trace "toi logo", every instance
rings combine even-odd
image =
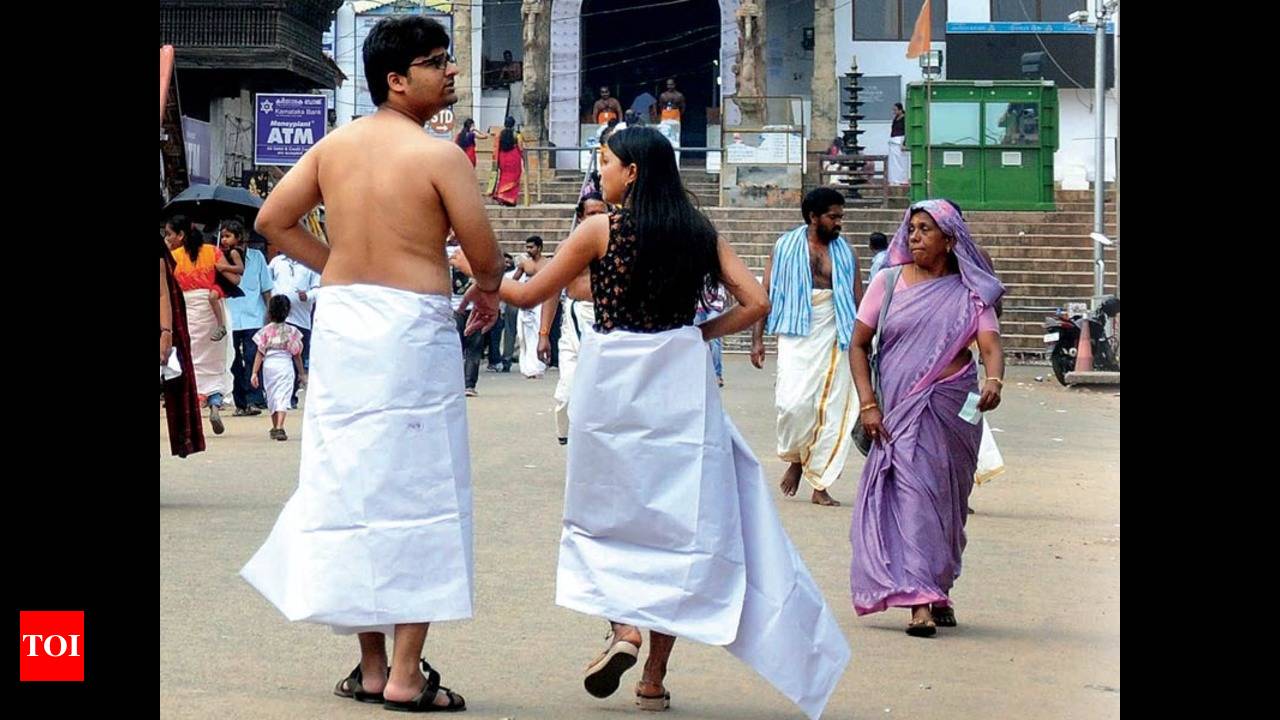
[[[20,681],[84,681],[84,611],[20,611]]]

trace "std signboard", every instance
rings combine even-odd
[[[291,166],[296,164],[305,152],[322,139],[326,131],[328,102],[324,95],[302,94],[261,94],[255,94],[255,138],[254,161],[255,165]]]

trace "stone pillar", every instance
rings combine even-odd
[[[742,98],[763,98],[767,92],[763,52],[765,41],[765,15],[763,7],[757,0],[743,0],[736,14],[738,26],[739,44],[738,61],[735,68],[736,76],[736,93],[745,124],[759,126],[766,122],[766,107],[763,101]]]
[[[815,146],[824,147],[837,135],[839,103],[839,86],[835,71],[836,42],[835,35],[834,0],[815,0],[814,17],[814,66],[811,79],[812,125],[810,136]]]
[[[452,39],[455,58],[460,71],[456,83],[457,101],[453,107],[456,129],[460,129],[465,118],[474,117],[475,104],[472,89],[472,13],[470,3],[455,3],[453,7],[453,35]]]
[[[551,14],[551,0],[523,0],[521,9],[523,30],[523,95],[521,99],[525,116],[523,136],[526,144],[543,146],[547,144],[546,113],[548,107],[550,78],[549,69]]]

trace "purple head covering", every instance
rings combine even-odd
[[[909,224],[912,214],[919,211],[925,211],[931,216],[945,235],[955,240],[954,251],[958,260],[962,283],[987,306],[992,306],[1005,293],[1005,288],[994,275],[993,269],[984,256],[979,252],[959,211],[948,201],[940,199],[929,199],[911,205],[905,213],[903,221],[890,243],[885,267],[909,264],[914,262],[908,246]]]

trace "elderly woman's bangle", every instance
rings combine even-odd
[[[865,404],[860,407],[860,413],[874,408],[878,408],[878,404],[875,402],[870,402]]]
[[[1000,378],[992,377],[987,377],[986,380],[988,382],[993,381],[999,384],[1002,389],[1003,386],[1003,382]]]

